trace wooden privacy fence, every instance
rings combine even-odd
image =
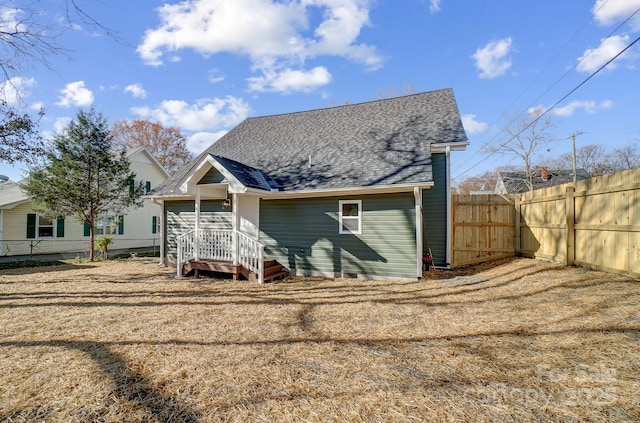
[[[454,195],[452,201],[453,206],[452,215],[452,227],[453,235],[451,263],[453,267],[476,263],[492,259],[511,256],[515,256],[514,241],[515,214],[514,197],[498,195]]]
[[[490,195],[474,196],[453,196],[453,238],[452,265],[457,266],[510,255],[520,255],[543,258],[565,263],[637,277],[640,277],[640,168],[580,181],[575,185],[567,184],[511,196]]]

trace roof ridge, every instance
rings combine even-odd
[[[453,91],[453,88],[449,87],[450,88],[444,88],[416,93],[409,94],[386,98],[363,101],[358,103],[342,104],[334,106],[320,107],[311,109],[288,112],[278,113],[267,115],[255,116],[246,118],[245,121],[284,116],[302,114],[312,112],[348,108],[352,108],[373,103],[379,103],[423,95],[446,91]]]

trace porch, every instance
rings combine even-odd
[[[198,229],[187,232],[177,238],[177,275],[184,276],[192,272],[197,277],[201,271],[223,273],[232,275],[234,280],[238,280],[241,275],[248,280],[260,283],[268,282],[288,276],[289,272],[273,259],[264,259],[264,245],[252,238],[236,230],[224,230]]]

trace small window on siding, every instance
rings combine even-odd
[[[360,234],[362,231],[362,200],[339,200],[339,234]]]

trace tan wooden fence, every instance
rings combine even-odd
[[[575,185],[567,184],[512,196],[485,195],[481,196],[453,196],[453,221],[452,266],[458,266],[509,255],[520,255],[549,259],[554,261],[638,277],[640,276],[640,168],[580,181]]]
[[[453,267],[476,263],[497,258],[506,257],[515,255],[514,242],[515,211],[514,204],[514,199],[508,196],[492,195],[454,195],[452,201],[453,206],[452,215],[452,227],[453,235],[451,263]]]

